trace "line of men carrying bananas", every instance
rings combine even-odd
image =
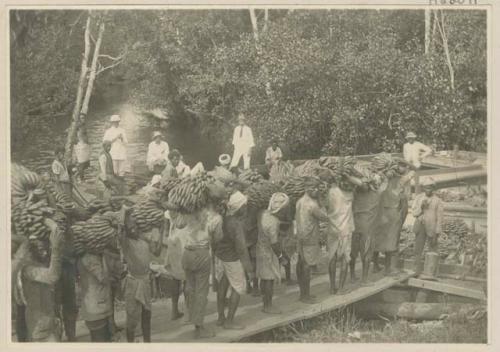
[[[77,211],[51,186],[51,182],[18,165],[12,167],[12,282],[18,341],[60,341],[63,329],[68,341],[75,341],[78,310],[75,290],[77,271],[81,293],[80,318],[85,320],[93,342],[110,342],[118,329],[114,320],[114,300],[120,293],[125,301],[127,342],[135,342],[137,326],[140,322],[144,342],[151,342],[151,272],[164,279],[172,299],[172,320],[183,318],[194,326],[194,338],[212,338],[216,333],[203,325],[211,273],[217,293],[218,326],[227,329],[243,329],[235,317],[241,295],[249,291],[262,297],[264,314],[280,314],[281,310],[272,303],[274,281],[281,281],[281,266],[285,267],[287,282],[291,283],[291,256],[295,251],[298,255],[296,270],[301,302],[311,304],[318,302],[310,292],[311,271],[321,257],[320,241],[327,246],[331,294],[347,294],[346,280],[349,268],[353,279],[356,258],[360,255],[362,264],[362,284],[367,286],[370,263],[378,270],[378,253],[385,252],[385,274],[398,276],[397,261],[399,236],[407,214],[410,182],[413,175],[405,161],[381,153],[369,165],[362,167],[352,157],[326,158],[306,163],[295,169],[281,165],[273,172],[274,180],[264,180],[251,170],[235,175],[222,164],[213,170],[181,179],[165,177],[151,187],[141,200],[134,205],[93,200],[84,211]],[[427,184],[414,201],[417,265],[417,272],[422,271],[422,252],[427,241],[435,249],[442,217],[442,203],[433,193],[434,184]],[[181,293],[185,298],[187,312],[180,312],[178,303]],[[340,263],[339,280],[335,277]]]

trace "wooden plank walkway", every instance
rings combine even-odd
[[[184,324],[181,319],[174,321],[170,321],[170,300],[161,300],[153,303],[152,332],[152,342],[236,342],[259,333],[275,328],[286,325],[299,320],[311,318],[319,315],[345,306],[361,300],[407,280],[413,276],[413,272],[407,271],[398,278],[383,277],[382,274],[372,274],[370,286],[360,286],[359,282],[347,286],[352,290],[346,295],[329,295],[329,289],[328,275],[323,274],[313,277],[311,284],[311,293],[317,297],[319,303],[311,305],[305,304],[298,301],[299,291],[297,286],[275,285],[275,296],[272,303],[280,308],[283,314],[271,315],[261,312],[262,304],[261,298],[248,295],[242,296],[239,309],[236,314],[235,321],[246,326],[244,330],[226,330],[216,326],[217,315],[215,293],[210,292],[205,321],[207,327],[214,329],[217,335],[213,339],[201,340],[193,340],[193,326]],[[78,323],[78,341],[89,341],[88,333],[82,321]],[[118,312],[116,318],[120,326],[124,326],[124,312]],[[121,342],[125,342],[122,336]]]
[[[476,283],[472,283],[473,288],[467,286],[465,281],[453,280],[446,280],[432,281],[413,278],[408,279],[408,286],[430,290],[455,295],[471,298],[477,299],[482,301],[486,301],[487,299],[484,292],[481,286]]]

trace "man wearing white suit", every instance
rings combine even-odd
[[[245,125],[245,118],[243,114],[239,114],[238,118],[239,124],[234,130],[232,143],[234,147],[234,152],[230,168],[236,167],[239,163],[242,156],[243,157],[244,169],[249,169],[250,165],[250,158],[252,149],[255,145],[253,136],[252,131],[249,126]]]

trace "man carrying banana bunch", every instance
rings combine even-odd
[[[12,266],[12,274],[16,281],[16,286],[14,290],[17,304],[25,307],[24,317],[18,317],[18,319],[25,318],[25,325],[21,334],[25,336],[26,341],[33,342],[56,342],[61,340],[61,323],[56,314],[55,286],[60,278],[64,235],[53,220],[47,218],[43,221],[50,230],[49,242],[50,246],[50,253],[33,245],[30,240],[24,242],[18,249],[13,259]]]
[[[230,196],[223,224],[223,237],[219,241],[215,241],[215,275],[218,282],[217,295],[218,320],[217,324],[227,329],[241,329],[244,327],[234,323],[234,317],[240,300],[240,296],[245,293],[246,285],[245,271],[252,280],[255,275],[246,247],[245,236],[243,221],[246,214],[247,204],[247,197],[240,192],[235,192]],[[225,305],[227,292],[230,287],[231,290],[228,313],[225,317]]]
[[[122,229],[119,231],[121,251],[127,264],[128,274],[125,279],[124,294],[126,309],[126,334],[128,342],[134,342],[136,327],[140,321],[141,324],[144,342],[151,342],[151,297],[150,272],[151,254],[158,254],[159,244],[161,244],[163,231],[159,231],[160,236],[156,239],[152,238],[151,234],[141,233],[138,227],[133,210],[134,209],[124,207],[121,212]],[[152,247],[151,244],[158,244]]]

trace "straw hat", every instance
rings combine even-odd
[[[427,177],[419,184],[423,187],[430,188],[434,188],[436,185],[436,181],[431,177]]]
[[[163,137],[162,133],[158,131],[155,131],[153,134],[153,139],[155,139],[157,137]]]
[[[120,122],[121,120],[120,116],[118,115],[112,115],[110,118],[110,122]]]
[[[408,132],[405,138],[407,139],[410,138],[415,138],[417,137],[415,133],[413,132]]]

